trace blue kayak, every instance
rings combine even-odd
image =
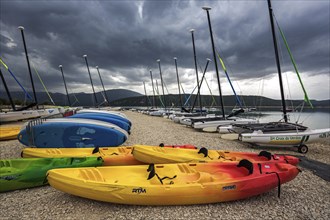
[[[84,119],[76,118],[66,119],[48,119],[44,121],[40,121],[36,123],[32,121],[18,134],[18,140],[23,144],[27,146],[34,146],[40,148],[82,148],[105,147],[112,147],[122,145],[127,139],[128,135],[126,131],[112,124],[95,120]]]
[[[123,117],[111,115],[109,114],[91,113],[81,113],[79,114],[75,114],[71,116],[68,117],[71,118],[80,118],[89,119],[98,120],[111,123],[116,125],[125,130],[128,132],[130,132],[131,126],[127,123],[127,119],[126,122]]]
[[[113,118],[115,118],[123,121],[127,123],[131,126],[132,126],[132,124],[130,120],[124,117],[117,114],[114,114],[110,112],[102,111],[98,112],[100,111],[79,111],[75,114],[94,114],[106,116],[106,117],[111,116]]]

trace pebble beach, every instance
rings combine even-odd
[[[123,219],[330,219],[330,183],[315,175],[312,171],[299,167],[302,171],[294,180],[281,186],[281,198],[277,197],[277,189],[261,195],[243,200],[221,203],[201,205],[177,206],[142,206],[122,205],[95,201],[67,194],[48,186],[14,191],[0,194],[0,219]],[[303,156],[292,148],[259,148],[235,141],[221,139],[219,133],[208,133],[196,131],[183,125],[175,123],[167,118],[147,116],[136,112],[124,111],[133,124],[131,135],[124,145],[128,146],[136,144],[149,145],[158,145],[162,143],[170,145],[179,144],[192,144],[196,146],[211,149],[252,152],[258,153],[262,150],[266,150],[272,153],[296,155]],[[304,157],[314,160],[330,165],[330,145],[329,141],[309,145],[309,151]],[[15,140],[0,142],[0,159],[19,158],[22,150],[25,146]]]

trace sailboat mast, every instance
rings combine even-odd
[[[176,70],[177,82],[178,84],[179,96],[181,108],[183,107],[183,104],[181,94],[180,84],[178,72],[177,62],[177,58],[175,56],[174,59]]]
[[[145,82],[143,80],[144,90],[146,99],[145,97],[145,99],[147,106],[148,110],[149,109],[149,105],[148,98],[146,90]]]
[[[160,59],[157,60],[159,67],[161,82],[163,96],[163,98],[164,104],[163,102],[165,111],[166,114],[166,99],[164,91],[164,84],[162,76],[161,67],[160,63]]]
[[[220,82],[220,80],[218,68],[217,62],[215,49],[213,35],[211,23],[210,19],[209,10],[211,10],[211,7],[202,7],[207,13],[207,14],[209,29],[211,40],[213,54],[213,58],[215,66],[216,73],[218,85],[219,93],[220,97],[219,97],[221,105],[222,113],[223,118],[226,119],[225,115],[223,99],[222,94]]]
[[[156,108],[155,97],[155,91],[153,79],[152,72],[150,69],[150,74],[152,86],[153,92],[153,104],[154,108]]]
[[[23,41],[24,48],[27,62],[30,77],[33,93],[34,95],[34,99],[36,103],[36,108],[39,109],[38,104],[36,93],[34,85],[34,83],[31,70],[28,54],[27,50],[26,45],[24,34],[24,27],[22,26],[20,26],[17,28],[21,30],[21,33]]]
[[[273,12],[270,0],[268,0],[268,4],[270,20],[271,24],[272,34],[274,47],[275,53],[276,63],[278,72],[280,88],[282,104],[282,106],[283,116],[286,123],[288,120],[286,109],[286,106],[284,92],[282,79],[280,63],[279,58],[277,42],[275,33],[273,16]]]
[[[99,71],[99,67],[97,65],[96,67],[97,71],[102,85],[106,100],[109,106],[110,106],[110,103],[105,89],[101,76]]]
[[[2,73],[1,68],[0,71],[0,75],[5,88],[7,94],[12,107],[13,111],[16,111],[15,105],[13,101],[8,88],[5,80]]]
[[[198,88],[197,86],[197,97],[195,98],[198,98],[200,107],[200,114],[202,114],[202,105],[200,91],[200,86],[198,74],[197,61],[195,46],[194,37],[194,31],[196,30],[192,29],[190,30],[192,37],[193,50],[194,56],[195,70],[196,74],[197,84]],[[191,110],[192,111],[193,111],[194,105],[193,106]]]
[[[87,59],[87,55],[83,55],[83,58],[85,58],[85,60],[88,72],[90,79],[90,81],[91,83],[94,96],[94,102],[95,100],[94,105],[96,108],[97,106],[97,100],[93,84],[90,72],[88,63]]]
[[[71,104],[68,92],[65,79],[62,67],[62,65],[59,65],[59,67],[61,71],[64,84],[67,96],[69,106],[71,106]]]

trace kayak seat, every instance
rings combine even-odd
[[[240,160],[239,165],[238,163],[237,167],[243,167],[247,169],[249,173],[250,174],[248,175],[253,174],[253,165],[249,160],[243,159],[244,160]]]
[[[214,177],[210,174],[205,172],[198,172],[197,175],[198,173],[199,177],[196,181],[198,183],[202,183],[200,184],[212,182],[214,181]]]
[[[154,164],[150,164],[147,170],[148,173],[149,171],[149,174],[147,180],[154,179],[156,178],[152,178],[156,176],[161,184],[163,185],[164,184],[164,180],[168,179],[169,180],[175,179],[178,176],[176,175],[175,175],[172,177],[167,176],[161,177],[155,172],[155,168]],[[171,180],[169,184],[173,184],[173,180],[172,182]],[[153,182],[151,182],[151,184],[156,184]]]

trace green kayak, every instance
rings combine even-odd
[[[100,157],[80,157],[78,158],[31,158],[9,159],[0,160],[0,192],[4,192],[14,190],[34,187],[48,184],[46,176],[47,171],[51,169],[60,168],[89,167],[102,166],[104,160]]]

